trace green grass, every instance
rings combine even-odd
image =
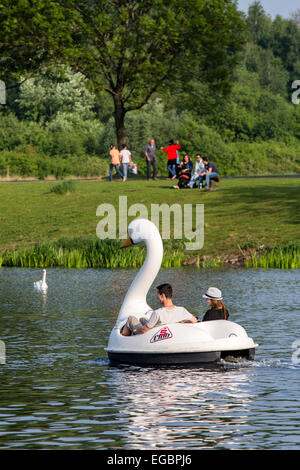
[[[34,258],[40,252],[39,267],[44,255],[50,264],[52,259],[60,259],[60,265],[80,266],[89,265],[91,259],[86,255],[94,250],[78,245],[78,239],[90,241],[95,238],[96,227],[101,218],[96,215],[97,207],[104,202],[114,205],[118,219],[119,195],[127,196],[127,208],[139,202],[146,206],[149,218],[151,214],[151,204],[194,204],[204,204],[205,220],[204,247],[199,252],[185,251],[182,246],[175,246],[172,240],[165,242],[165,249],[169,256],[171,265],[180,264],[188,258],[195,258],[195,264],[199,266],[222,265],[222,257],[227,255],[244,251],[258,253],[257,248],[263,246],[262,254],[271,253],[273,248],[286,246],[289,242],[299,242],[300,204],[300,178],[262,179],[223,179],[217,191],[207,193],[196,190],[173,190],[173,182],[162,180],[149,182],[133,180],[123,183],[117,180],[113,182],[76,182],[76,191],[63,197],[50,191],[54,183],[44,182],[0,183],[0,263],[7,264],[9,256],[19,259],[18,263],[35,263]],[[111,255],[107,255],[103,262],[108,267],[140,263],[141,249],[136,247],[138,255],[132,250],[122,250],[122,259],[117,256],[119,241],[100,242],[96,251],[101,253],[100,244],[107,251],[112,250]],[[68,248],[57,243],[62,238],[72,244]],[[252,266],[259,262],[257,256],[252,261]],[[129,222],[135,217],[127,217]],[[99,255],[94,252],[95,259]],[[283,256],[291,256],[284,252]]]

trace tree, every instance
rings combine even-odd
[[[248,11],[247,22],[251,36],[252,41],[256,44],[264,48],[269,47],[270,37],[270,32],[272,24],[272,20],[265,12],[263,7],[259,1],[254,1],[249,7]]]
[[[271,45],[273,52],[276,57],[280,57],[285,68],[289,72],[291,81],[298,79],[300,71],[300,62],[299,58],[300,52],[300,28],[293,20],[287,19],[277,16],[273,22],[272,27],[272,41]]]
[[[289,78],[289,74],[285,69],[280,58],[275,56],[270,48],[266,49],[252,43],[248,43],[246,50],[244,60],[245,65],[250,72],[258,73],[261,87],[275,94],[279,94],[285,97],[287,96],[287,86]]]
[[[0,52],[2,56],[4,44],[12,44],[8,48],[16,60],[11,63],[6,60],[6,65],[12,69],[22,67],[26,70],[26,58],[32,62],[31,69],[39,68],[41,64],[50,63],[53,58],[70,66],[87,77],[96,93],[100,93],[104,90],[112,96],[117,137],[119,147],[126,139],[125,116],[129,111],[143,107],[154,92],[172,88],[179,82],[188,82],[191,76],[196,76],[216,87],[225,90],[229,89],[231,72],[238,60],[238,54],[242,48],[245,28],[242,13],[238,12],[235,0],[146,0],[140,1],[136,0],[54,0],[47,2],[43,0],[16,0],[10,13],[11,0],[1,0],[2,10],[6,4],[5,22],[1,16],[0,31],[4,22],[5,34],[0,33]],[[31,4],[23,20],[21,7]],[[29,48],[23,45],[29,43]]]
[[[258,46],[266,50],[269,50],[264,59],[272,68],[268,67],[269,71],[274,75],[276,72],[277,76],[276,80],[278,83],[278,74],[275,69],[281,70],[281,74],[283,79],[285,74],[282,74],[283,68],[289,73],[289,78],[287,86],[287,90],[290,94],[290,82],[298,78],[300,71],[300,62],[299,58],[300,46],[300,29],[297,23],[297,12],[294,13],[293,19],[285,19],[278,15],[273,21],[265,12],[259,1],[256,1],[249,6],[247,21],[249,28],[252,41]],[[277,59],[277,63],[272,59],[272,55]],[[273,63],[270,64],[270,58]]]
[[[65,68],[63,78],[61,75],[61,80],[57,80],[57,77],[41,76],[30,78],[20,85],[19,96],[14,100],[17,105],[17,113],[20,118],[46,122],[54,118],[59,113],[76,113],[81,119],[86,120],[94,117],[93,109],[95,104],[95,95],[88,90],[86,80],[81,73],[75,73],[69,69]]]
[[[298,9],[294,11],[291,15],[291,19],[295,21],[298,25],[299,27],[300,25],[300,8],[298,8]]]
[[[70,43],[70,33],[68,29],[68,18],[61,9],[56,7],[55,2],[47,0],[0,0],[0,78],[3,80],[15,80],[25,73],[33,73],[38,71],[43,64],[54,61],[59,50],[59,45],[63,43],[65,47]],[[55,29],[55,24],[59,25],[59,30]]]

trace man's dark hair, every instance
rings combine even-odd
[[[202,160],[208,162],[208,161],[207,157],[202,157]]]
[[[165,283],[158,286],[157,285],[157,289],[160,295],[165,294],[166,298],[172,298],[172,286],[170,284],[166,283]]]

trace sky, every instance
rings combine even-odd
[[[291,15],[291,13],[300,8],[300,0],[259,0],[264,9],[266,13],[270,15],[274,19],[277,14],[278,14],[284,18],[289,18]],[[254,0],[238,0],[239,9],[247,13],[249,5],[253,3]]]

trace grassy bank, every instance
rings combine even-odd
[[[185,264],[193,264],[198,266],[241,265],[271,267],[299,267],[300,179],[288,178],[273,179],[263,178],[259,179],[244,179],[222,180],[217,191],[206,193],[195,190],[174,190],[172,182],[163,180],[155,181],[101,182],[77,182],[73,193],[57,194],[51,190],[53,182],[0,183],[0,265],[5,266],[26,266],[113,267],[140,266],[144,256],[144,250],[137,247],[131,250],[119,251],[119,241],[115,240],[100,241],[95,238],[96,227],[101,218],[96,215],[96,208],[103,203],[108,203],[114,206],[118,223],[119,196],[127,196],[127,209],[136,203],[141,203],[147,208],[149,219],[151,215],[151,204],[193,204],[204,204],[205,219],[204,236],[204,247],[199,251],[186,251],[183,241],[172,240],[173,226],[171,217],[171,241],[164,240],[165,250],[164,266],[177,266]],[[135,217],[128,217],[128,223]]]

